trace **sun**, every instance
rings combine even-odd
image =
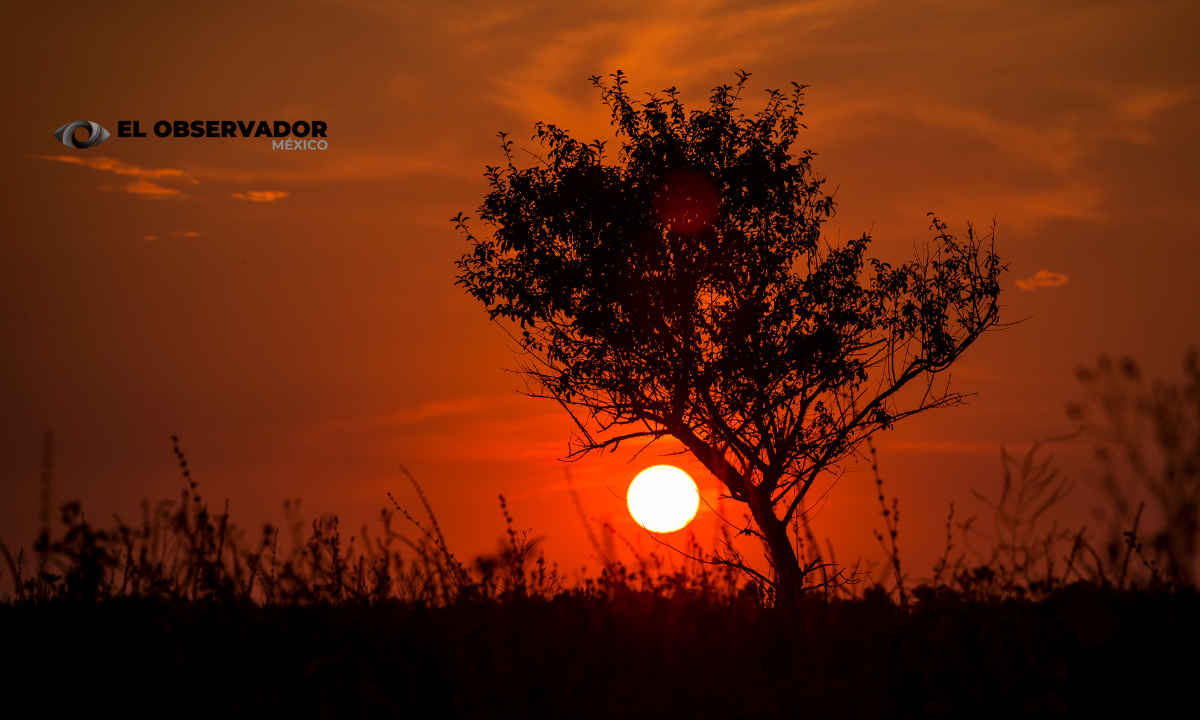
[[[659,465],[644,470],[635,477],[628,490],[627,501],[630,512],[637,523],[649,531],[663,533],[679,530],[688,524],[696,514],[700,499],[696,485],[686,472],[673,466]]]

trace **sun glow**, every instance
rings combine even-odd
[[[681,529],[692,520],[698,510],[699,496],[696,485],[686,472],[673,466],[659,465],[648,468],[637,475],[629,487],[627,495],[627,502],[631,514],[638,524],[650,531],[664,533]]]

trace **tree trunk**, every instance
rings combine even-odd
[[[766,541],[775,571],[775,592],[776,606],[787,607],[791,606],[801,593],[804,579],[793,545],[787,531],[787,525],[777,517],[768,498],[762,498],[757,488],[752,487],[747,494],[751,511]]]
[[[717,450],[703,441],[683,425],[670,426],[671,433],[692,451],[693,455],[728,488],[733,496],[744,500],[749,506],[753,517],[767,543],[775,573],[775,593],[777,605],[790,606],[801,593],[804,577],[787,531],[787,525],[777,517],[768,492],[764,492],[750,482]]]

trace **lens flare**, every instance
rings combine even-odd
[[[670,231],[686,235],[696,234],[710,226],[717,218],[719,203],[719,193],[713,180],[704,174],[688,171],[678,171],[669,175],[661,184],[655,199],[656,209],[660,220]]]

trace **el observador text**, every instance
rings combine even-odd
[[[265,120],[244,122],[240,121],[197,120],[189,122],[181,120],[171,121],[160,120],[153,125],[153,132],[158,137],[256,137],[266,137],[279,138],[291,136],[298,138],[326,138],[328,125],[321,121],[297,121],[291,123],[279,120],[269,123]],[[139,121],[118,121],[118,137],[146,137],[147,133],[141,130]]]

